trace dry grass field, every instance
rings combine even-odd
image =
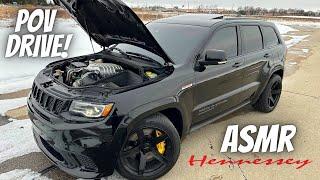
[[[14,6],[0,5],[0,20],[5,19],[7,19],[16,18],[18,10],[21,9],[27,9],[32,12],[34,10],[39,8],[44,9],[58,9],[57,17],[60,18],[68,18],[70,17],[68,13],[61,8],[59,8],[55,6],[33,6],[29,5],[21,6]]]
[[[33,10],[41,8],[42,9],[58,9],[57,18],[70,18],[69,14],[63,9],[61,7],[55,6],[34,6],[30,5],[18,6],[0,5],[0,20],[16,18],[18,10],[21,9],[27,9],[32,12]],[[134,9],[134,10],[142,20],[153,20],[162,18],[174,15],[176,15],[176,13],[167,13],[165,14],[158,12],[147,11],[139,9]]]

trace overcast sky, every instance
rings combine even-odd
[[[133,5],[138,5],[142,6],[149,5],[147,6],[154,5],[160,5],[168,7],[177,6],[182,7],[180,6],[185,5],[186,8],[188,4],[189,1],[189,6],[192,7],[196,7],[200,5],[204,6],[205,7],[215,7],[213,6],[231,8],[233,7],[236,8],[240,6],[251,6],[267,8],[269,9],[274,8],[286,8],[284,9],[293,8],[300,8],[307,10],[320,11],[320,0],[151,0],[153,1],[147,0],[122,0],[132,6]]]

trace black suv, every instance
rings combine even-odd
[[[90,55],[68,59],[52,63],[39,73],[34,82],[28,102],[29,115],[33,123],[34,137],[39,147],[50,160],[61,169],[72,175],[83,178],[98,178],[111,175],[116,167],[120,174],[130,179],[154,179],[167,173],[177,161],[180,151],[180,141],[190,132],[214,121],[250,103],[259,111],[270,112],[275,108],[280,98],[286,48],[274,24],[255,20],[228,18],[211,14],[188,14],[155,21],[145,25],[132,10],[119,0],[56,0],[56,4],[65,8],[79,23],[92,39],[104,47],[103,51]]]

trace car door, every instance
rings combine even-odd
[[[203,121],[208,120],[236,106],[241,103],[241,102],[237,95],[241,94],[242,80],[244,58],[239,56],[239,40],[238,27],[235,25],[231,25],[227,26],[224,26],[214,31],[213,35],[204,50],[204,52],[208,49],[224,50],[226,52],[227,64],[207,66],[203,72],[196,72],[195,75],[194,107],[193,114],[193,125]]]
[[[271,26],[260,26],[263,37],[264,49],[264,57],[268,62],[270,66],[273,66],[274,63],[281,60],[280,55],[283,50],[280,46],[281,46],[281,41],[277,34],[275,29]]]
[[[241,25],[240,29],[242,40],[242,44],[243,50],[242,52],[245,57],[245,64],[243,80],[244,84],[244,88],[245,90],[243,94],[243,99],[249,99],[253,96],[260,86],[264,75],[263,73],[273,61],[275,59],[279,56],[275,46],[279,44],[279,40],[272,27],[264,27],[256,25]]]

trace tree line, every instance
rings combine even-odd
[[[320,16],[320,9],[316,12],[312,11],[308,11],[301,9],[283,9],[279,8],[268,9],[259,7],[255,7],[251,6],[240,7],[236,9],[225,9],[216,7],[214,8],[207,8],[203,6],[199,6],[198,8],[192,9],[188,9],[176,7],[169,9],[167,9],[161,6],[148,6],[141,9],[146,9],[154,11],[170,11],[187,12],[206,13],[227,14],[245,15],[270,16]]]
[[[245,7],[239,7],[236,12],[236,14],[243,15],[262,15],[281,16],[320,16],[320,11],[315,12],[313,11],[306,11],[302,9],[279,9],[277,8],[269,9],[257,7],[247,6]]]

